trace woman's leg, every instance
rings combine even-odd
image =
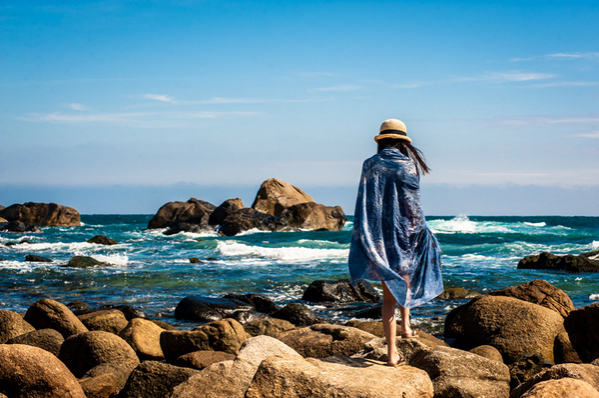
[[[396,364],[400,360],[396,346],[396,321],[395,316],[396,300],[387,287],[384,281],[382,283],[383,293],[382,322],[387,345],[388,357],[388,363],[392,365]],[[403,318],[402,323],[403,325]]]
[[[405,336],[411,336],[412,332],[412,330],[410,326],[410,310],[403,307],[403,306],[399,305],[399,307],[401,318],[401,323],[402,335]]]

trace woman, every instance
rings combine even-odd
[[[427,226],[421,207],[419,193],[420,174],[426,174],[430,171],[421,152],[412,145],[404,123],[396,119],[390,119],[383,122],[375,139],[378,145],[378,153],[365,161],[363,166],[354,215],[354,224],[348,264],[353,283],[361,278],[382,281],[383,293],[382,317],[388,352],[388,366],[397,366],[406,361],[398,352],[395,344],[396,334],[395,307],[399,304],[401,319],[401,337],[415,337],[416,333],[410,326],[409,310],[434,298],[443,291],[440,258],[441,251],[437,240]]]

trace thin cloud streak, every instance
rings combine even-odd
[[[66,107],[78,111],[85,111],[89,109],[88,107],[82,104],[76,103],[69,103],[71,104],[66,104]]]
[[[599,130],[595,130],[597,131],[593,131],[585,133],[573,134],[569,137],[584,138],[599,139]]]
[[[524,82],[529,81],[551,79],[557,77],[554,74],[525,72],[515,71],[509,72],[489,72],[479,76],[473,77],[459,77],[454,80],[460,82],[479,81],[497,83]]]
[[[527,117],[523,118],[501,121],[500,123],[510,125],[525,126],[529,125],[534,126],[555,125],[564,124],[588,124],[599,123],[599,117],[578,117],[560,118],[538,117]]]
[[[168,95],[156,94],[144,94],[144,98],[148,99],[153,100],[170,103],[177,103],[173,97]]]
[[[522,58],[513,58],[509,60],[512,62],[530,61],[542,59],[553,60],[562,60],[585,59],[599,59],[599,52],[589,52],[585,53],[558,53]]]

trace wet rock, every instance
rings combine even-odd
[[[53,329],[39,329],[41,330],[36,330],[14,337],[6,342],[9,344],[25,344],[43,349],[57,356],[59,355],[60,348],[64,340],[63,336],[60,333]]]
[[[70,309],[73,310],[87,310],[90,308],[89,304],[79,300],[75,300],[71,302],[65,305]]]
[[[517,266],[518,269],[530,269],[553,270],[561,270],[573,273],[590,272],[599,272],[599,260],[594,260],[586,256],[580,255],[573,255],[569,254],[562,256],[555,255],[548,252],[540,253],[542,254],[526,257],[520,260]]]
[[[243,325],[244,324],[251,321],[262,319],[270,318],[269,315],[260,312],[254,311],[237,311],[230,317],[236,320]]]
[[[88,331],[87,327],[63,304],[51,299],[40,299],[30,306],[25,315],[24,319],[37,329],[42,329],[49,328],[57,330],[65,338],[80,333]]]
[[[355,318],[366,319],[381,319],[382,315],[382,304],[376,304],[359,310],[355,312],[354,311],[353,317]]]
[[[198,351],[192,352],[181,356],[175,360],[174,365],[178,366],[191,368],[201,370],[209,366],[214,363],[233,360],[237,357],[232,354],[219,351],[214,351],[200,350]]]
[[[312,282],[303,293],[302,300],[313,302],[350,302],[354,301],[379,302],[380,296],[371,284],[364,280],[359,280],[355,286],[350,283],[349,278],[336,281],[317,280]]]
[[[226,236],[233,236],[245,231],[256,229],[264,231],[276,232],[283,231],[289,231],[294,230],[284,218],[262,213],[251,208],[243,208],[227,216],[221,224],[219,231],[220,234]]]
[[[63,265],[63,267],[82,268],[90,268],[98,266],[110,266],[110,264],[103,262],[97,260],[91,257],[85,256],[75,256],[71,258],[67,264]]]
[[[121,311],[114,309],[107,310],[103,310],[93,311],[89,313],[77,316],[89,330],[99,330],[108,332],[118,334],[127,326],[128,322],[124,315]]]
[[[297,326],[303,327],[304,326],[309,326],[319,321],[319,319],[308,307],[301,304],[295,303],[290,303],[285,306],[279,310],[272,314],[271,313],[272,317],[286,320]]]
[[[133,307],[129,305],[105,305],[99,308],[102,309],[113,309],[121,311],[124,315],[127,320],[129,321],[135,318],[149,319],[149,315],[142,310]]]
[[[0,344],[4,344],[9,340],[16,337],[35,330],[35,328],[29,323],[19,314],[15,312],[7,310],[0,310]]]
[[[59,398],[67,397],[76,398],[87,398],[76,378],[56,356],[40,348],[27,345],[15,344],[0,344],[0,394],[4,394],[9,397],[36,397]]]
[[[133,318],[119,334],[133,349],[141,360],[160,360],[165,358],[160,344],[160,334],[165,330],[151,321],[139,318]]]
[[[466,289],[457,287],[459,288],[449,288],[444,290],[444,292],[437,296],[438,299],[447,300],[451,300],[470,299],[476,297],[480,295],[480,293],[474,291],[470,291]]]
[[[27,255],[25,259],[25,261],[34,262],[52,262],[52,260],[48,258],[42,256],[34,255]]]
[[[589,384],[583,381],[570,378],[563,378],[561,379],[544,381],[539,383],[524,394],[520,398],[543,398],[566,397],[589,398],[599,398],[599,392]]]
[[[530,379],[512,390],[510,397],[515,398],[521,397],[524,393],[528,391],[536,385],[544,381],[561,379],[566,378],[570,378],[583,381],[591,385],[595,390],[599,390],[599,367],[589,364],[559,364],[535,375]]]
[[[266,318],[268,319],[263,319],[251,321],[243,325],[244,329],[249,335],[254,336],[264,335],[276,338],[281,334],[287,331],[292,330],[297,327],[288,321],[282,319],[272,318]]]
[[[470,352],[479,355],[488,359],[503,363],[503,358],[500,352],[496,348],[489,345],[481,345],[470,350]]]
[[[145,361],[137,366],[131,374],[124,388],[119,394],[119,398],[167,397],[171,395],[175,387],[184,382],[191,376],[198,373],[197,370],[175,366],[154,361]]]
[[[263,182],[251,207],[257,211],[275,216],[280,216],[284,210],[290,207],[301,203],[314,202],[313,198],[300,189],[286,182],[273,178]]]
[[[44,232],[37,226],[32,224],[27,224],[21,221],[11,221],[13,222],[6,223],[1,226],[0,229],[1,232],[20,233],[40,233]]]
[[[209,221],[209,225],[219,225],[230,215],[234,213],[238,210],[245,208],[243,204],[241,199],[237,198],[227,200],[215,209],[210,216]]]
[[[188,296],[180,301],[175,310],[175,318],[202,322],[220,320],[229,316],[239,310],[252,310],[251,306],[241,301],[233,299],[226,299],[212,298],[204,296]]]
[[[214,210],[215,206],[207,202],[199,200],[195,198],[191,198],[186,202],[170,202],[162,206],[148,223],[148,229],[169,228],[168,234],[178,233],[182,231],[195,232],[199,232],[212,229],[209,224],[209,217]]]
[[[87,243],[97,244],[106,245],[116,245],[119,243],[114,240],[105,236],[106,235],[97,235],[87,241]]]
[[[294,205],[285,209],[281,214],[282,218],[286,219],[290,226],[304,230],[337,231],[341,230],[347,221],[343,209],[339,206],[327,206],[311,202],[307,202]]]
[[[355,328],[337,325],[323,324],[317,324],[311,326],[286,332],[280,335],[278,339],[305,357],[311,357],[324,358],[335,355],[346,355],[350,356],[362,350],[365,343],[377,337],[373,335]]]
[[[73,208],[53,203],[38,203],[29,202],[22,204],[15,204],[4,209],[0,210],[0,216],[11,222],[18,221],[25,223],[43,227],[60,226],[79,226],[81,221],[79,212]]]
[[[274,302],[274,301],[266,297],[256,294],[227,294],[222,298],[228,299],[232,299],[237,300],[243,302],[252,306],[255,311],[261,312],[267,314],[271,314],[275,312],[279,309]]]

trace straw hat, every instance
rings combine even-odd
[[[404,123],[397,119],[389,119],[384,121],[381,125],[379,134],[374,137],[375,143],[382,139],[388,138],[405,140],[411,143],[412,141],[407,135],[407,129]]]

